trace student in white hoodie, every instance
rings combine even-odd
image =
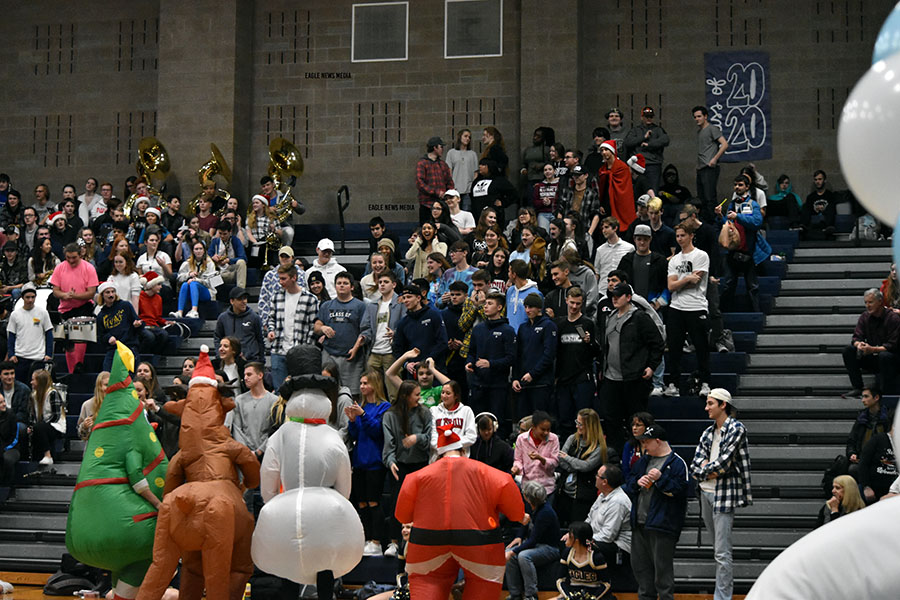
[[[520,325],[528,320],[524,307],[524,299],[533,292],[543,298],[543,294],[539,290],[536,282],[528,278],[528,263],[518,259],[512,261],[509,266],[509,278],[512,283],[506,291],[506,316],[511,327],[517,333]]]
[[[451,380],[446,380],[443,384],[440,396],[441,402],[431,408],[434,424],[431,435],[431,442],[432,454],[436,457],[438,445],[439,426],[452,425],[454,433],[458,435],[462,443],[462,451],[466,457],[469,453],[469,448],[477,439],[477,431],[474,414],[470,407],[462,404],[462,391],[458,382]],[[425,361],[435,374],[436,379],[445,380],[445,376],[436,370],[432,357]]]
[[[331,298],[335,298],[337,294],[335,286],[335,278],[337,274],[346,270],[337,260],[333,258],[334,252],[334,243],[328,238],[323,238],[317,244],[316,250],[317,254],[317,258],[306,272],[308,275],[316,271],[320,272],[324,278],[326,290]]]

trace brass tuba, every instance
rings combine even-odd
[[[211,157],[207,162],[202,165],[198,171],[198,176],[201,186],[205,180],[214,180],[214,175],[221,175],[230,185],[232,177],[232,172],[220,151],[214,143],[210,143]],[[202,194],[202,191],[192,198],[189,204],[190,210],[190,214],[195,214]],[[217,187],[216,193],[226,201],[231,197],[230,193],[226,190]],[[225,204],[216,211],[217,216],[224,214],[225,208]]]
[[[296,178],[302,176],[304,169],[303,161],[300,150],[292,143],[284,138],[276,138],[269,144],[269,152],[270,164],[267,172],[273,179],[276,190],[282,195],[274,208],[275,214],[275,221],[280,225],[287,221],[291,215],[294,198],[291,192]]]
[[[171,167],[168,155],[164,147],[159,140],[153,137],[145,137],[140,142],[138,152],[138,159],[136,163],[136,169],[138,176],[145,179],[148,183],[148,190],[151,195],[159,197],[159,206],[162,211],[166,210],[166,201],[161,190],[153,187],[149,184],[155,179],[162,181],[166,179]],[[138,196],[136,193],[130,195],[125,201],[123,208],[126,218],[131,219],[131,211]]]

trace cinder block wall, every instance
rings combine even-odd
[[[783,171],[793,176],[796,191],[806,194],[813,169],[825,168],[834,187],[843,186],[836,155],[836,129],[844,99],[869,64],[877,29],[892,7],[891,1],[854,2],[755,0],[558,0],[503,0],[502,57],[444,59],[444,1],[420,0],[409,3],[408,60],[351,63],[352,3],[315,0],[152,1],[128,4],[110,1],[68,2],[49,0],[9,6],[0,25],[0,64],[6,66],[5,85],[0,88],[0,163],[29,203],[36,183],[47,182],[56,198],[64,182],[81,188],[88,175],[112,181],[120,194],[125,177],[133,174],[137,145],[142,136],[157,135],[170,152],[173,170],[168,188],[188,198],[199,192],[196,170],[209,158],[208,143],[217,143],[235,174],[231,193],[246,201],[268,166],[267,144],[278,136],[288,137],[302,150],[306,168],[296,190],[309,207],[306,223],[335,223],[337,188],[347,183],[353,197],[349,220],[362,221],[375,211],[389,221],[415,220],[414,166],[430,136],[439,134],[450,144],[459,128],[471,128],[477,141],[484,125],[496,125],[504,135],[513,179],[517,178],[522,148],[536,126],[553,126],[560,142],[588,150],[590,132],[610,106],[620,106],[631,124],[644,104],[652,104],[673,141],[665,156],[681,169],[683,182],[692,188],[695,133],[689,107],[703,102],[703,52],[759,48],[770,53],[774,157],[757,165],[771,182]],[[739,168],[728,164],[721,177],[726,182]]]

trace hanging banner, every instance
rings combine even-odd
[[[706,102],[709,112],[709,122],[720,128],[729,145],[719,162],[744,162],[772,158],[771,100],[769,80],[769,56],[768,52],[748,51],[704,53]]]

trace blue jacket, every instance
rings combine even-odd
[[[246,253],[243,245],[236,237],[232,236],[230,240],[235,256],[234,258],[229,259],[229,264],[234,264],[239,260],[246,260]],[[221,239],[217,237],[213,237],[208,248],[208,254],[211,256],[223,253],[223,245]]]
[[[426,306],[416,312],[408,312],[400,321],[395,329],[392,347],[395,356],[399,356],[413,348],[417,348],[421,351],[417,360],[422,361],[431,356],[437,362],[443,357],[447,347],[447,332],[440,313],[434,308],[430,306]]]
[[[524,310],[524,300],[529,294],[534,293],[543,298],[543,295],[538,288],[537,283],[531,280],[527,280],[525,286],[520,290],[513,285],[508,288],[506,294],[506,317],[509,321],[510,326],[513,328],[514,332],[518,332],[520,326],[529,319]]]
[[[723,208],[723,215],[732,210],[737,213],[736,221],[744,227],[748,242],[748,248],[753,256],[754,263],[758,265],[766,260],[773,253],[771,248],[761,231],[763,220],[761,209],[755,200],[748,199],[743,202],[730,201],[727,208]],[[717,221],[720,226],[725,222],[724,217],[718,217]]]
[[[518,536],[523,540],[521,544],[511,549],[516,555],[525,550],[531,549],[541,544],[555,547],[558,543],[560,524],[557,516],[550,503],[546,502],[535,511],[527,510],[531,515],[531,521],[529,525],[522,527]]]
[[[516,335],[506,318],[487,320],[475,326],[472,332],[471,341],[468,354],[468,363],[472,364],[474,369],[473,385],[482,387],[503,388],[507,386],[511,367],[514,363],[516,355]],[[480,368],[475,366],[476,361],[483,358],[491,362],[488,368]]]
[[[660,469],[662,477],[652,485],[652,494],[644,528],[675,537],[679,536],[684,525],[688,497],[689,483],[687,465],[681,457],[672,451]],[[647,472],[650,456],[645,454],[635,464],[624,486],[624,490],[632,500],[631,525],[633,530],[636,527],[640,490],[637,481]]]
[[[369,470],[383,468],[382,455],[384,442],[383,423],[383,415],[391,406],[390,402],[385,401],[378,404],[368,403],[361,405],[365,413],[348,422],[348,432],[350,439],[356,441],[351,457],[351,463],[354,468]]]
[[[554,321],[543,315],[539,315],[535,321],[526,320],[519,328],[517,342],[517,360],[513,375],[514,379],[519,379],[526,373],[530,373],[532,381],[528,386],[554,385],[554,365],[558,343],[558,328]]]

